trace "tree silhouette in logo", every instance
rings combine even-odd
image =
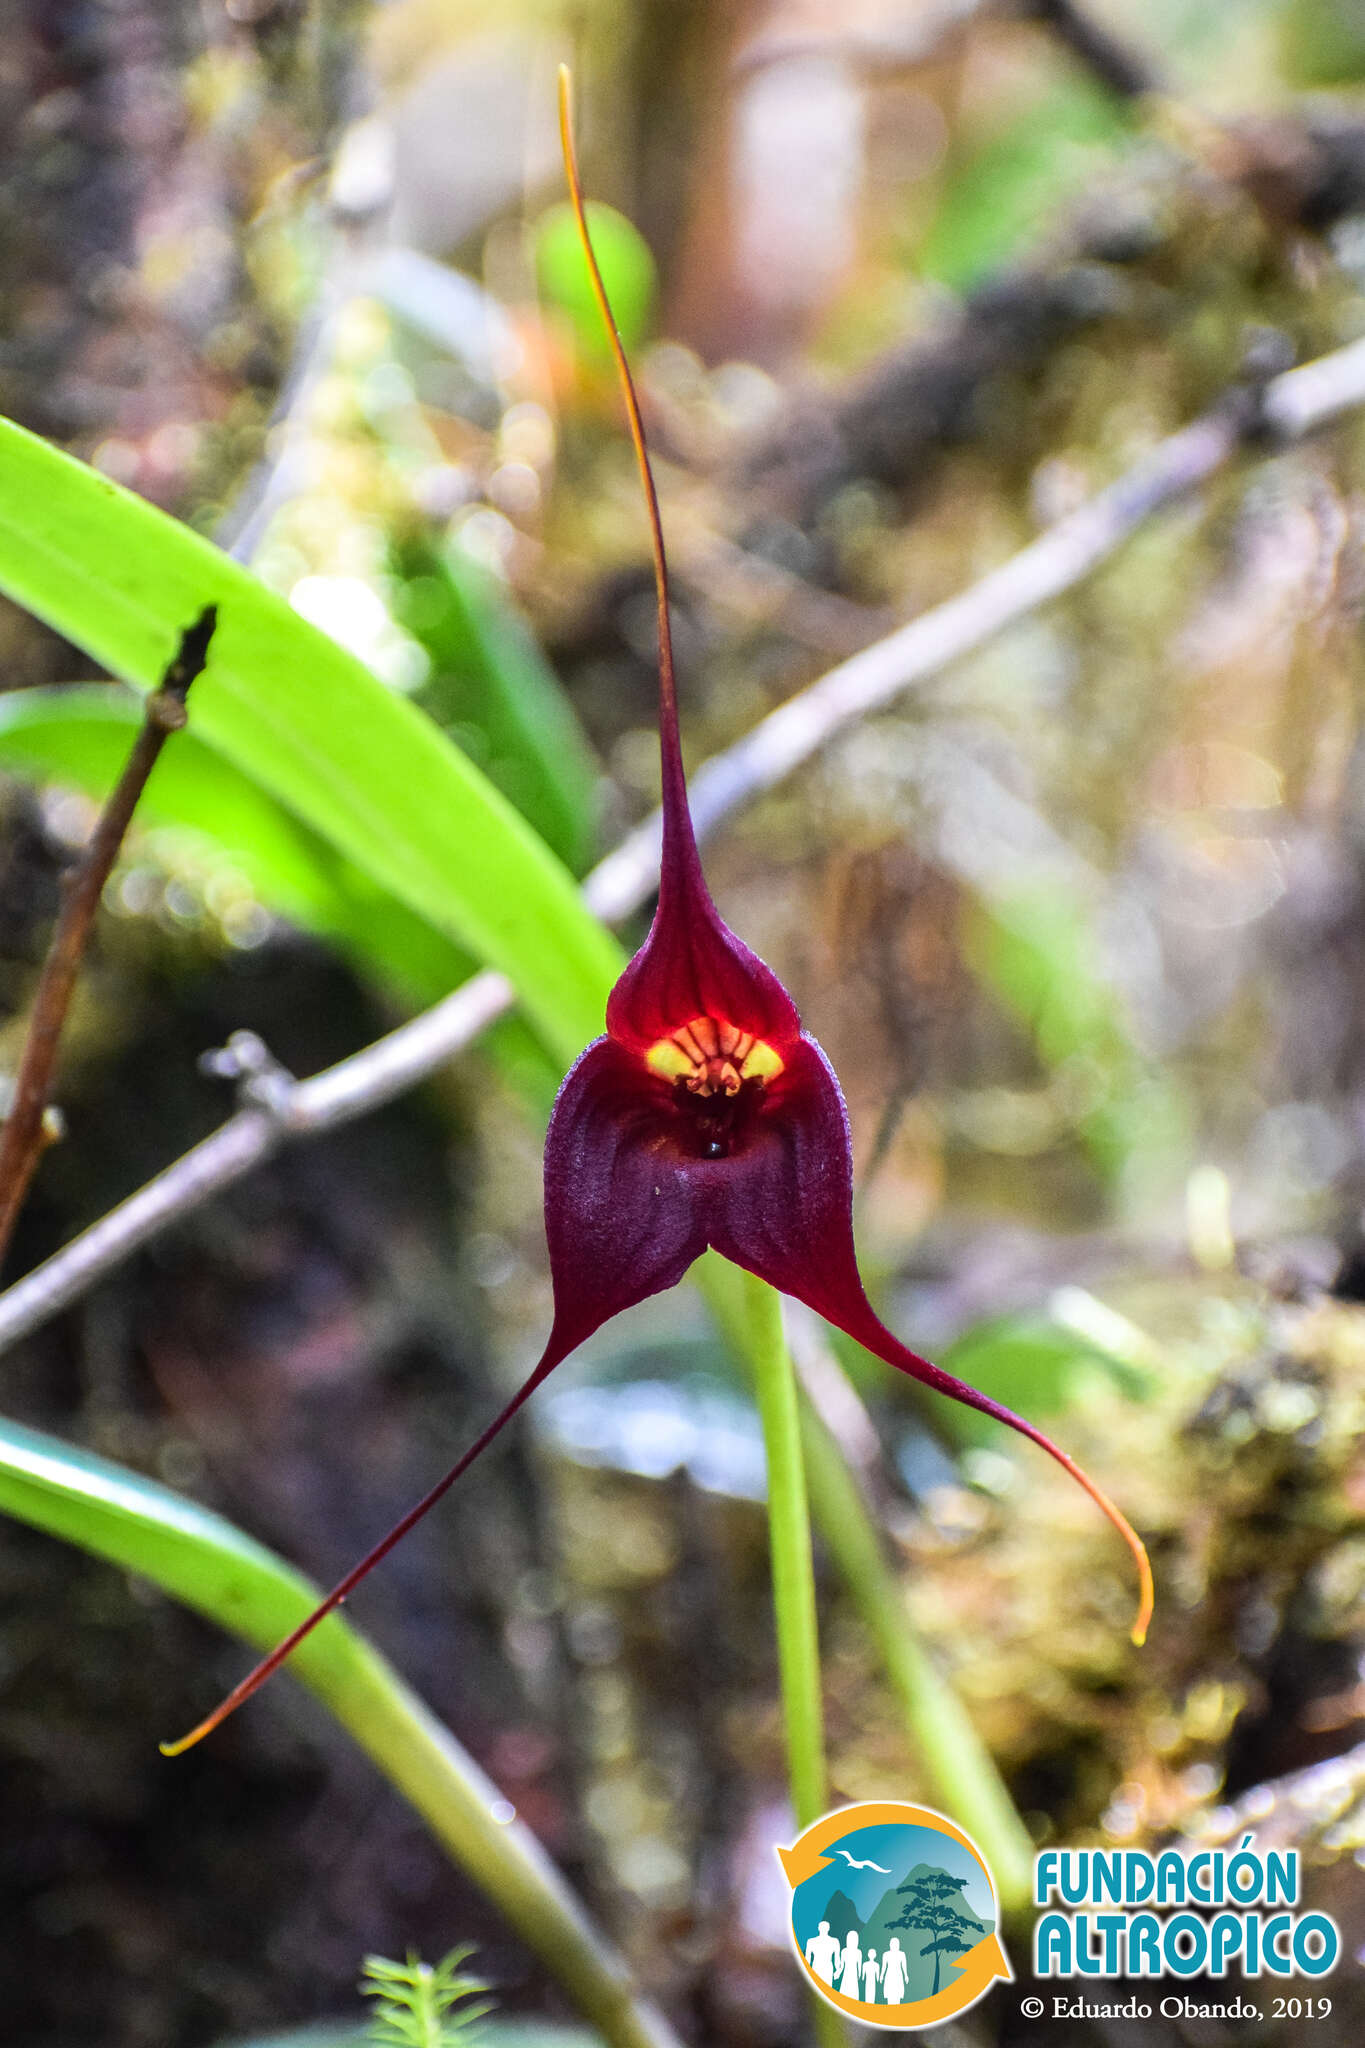
[[[919,1950],[920,1956],[934,1956],[934,1976],[931,1997],[939,1993],[942,1956],[955,1957],[966,1953],[986,1931],[985,1925],[970,1913],[959,1895],[968,1880],[939,1869],[921,1868],[897,1888],[898,1894],[908,1895],[906,1906],[897,1920],[886,1923],[888,1929],[898,1927],[925,1929],[931,1939]],[[967,1930],[974,1930],[970,1939],[966,1938]]]

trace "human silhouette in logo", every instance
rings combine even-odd
[[[833,1987],[840,1960],[840,1945],[838,1939],[831,1934],[828,1920],[821,1920],[817,1934],[810,1937],[806,1945],[805,1958],[812,1971],[822,1982]]]
[[[879,1974],[876,1949],[869,1949],[863,1965],[863,1989],[862,1998],[864,2003],[876,2003]]]
[[[858,2001],[861,1997],[861,1982],[862,1962],[859,1939],[856,1930],[850,1928],[843,1951],[841,1973],[837,1988],[845,1996]]]
[[[887,2004],[903,2003],[908,1974],[908,1960],[897,1937],[892,1936],[889,1947],[884,1953],[881,1966],[880,1979]]]

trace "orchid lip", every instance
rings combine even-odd
[[[673,1083],[681,1082],[688,1092],[705,1098],[716,1094],[735,1097],[746,1080],[763,1084],[783,1071],[784,1061],[767,1042],[728,1021],[699,1015],[655,1042],[644,1055],[645,1065],[658,1077]]]

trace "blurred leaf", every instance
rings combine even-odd
[[[1081,1382],[1099,1368],[1128,1398],[1143,1399],[1150,1385],[1146,1374],[1072,1329],[1042,1317],[1023,1315],[1005,1317],[974,1326],[939,1356],[939,1363],[947,1370],[1013,1410],[1032,1416],[1055,1414],[1069,1406]],[[935,1413],[956,1441],[971,1444],[993,1442],[1006,1427],[958,1403],[935,1403]]]
[[[425,649],[431,661],[431,676],[416,698],[440,726],[478,760],[478,764],[571,870],[581,876],[595,852],[594,803],[597,769],[590,748],[567,698],[525,622],[493,577],[456,546],[443,552],[419,539],[398,547],[394,565],[400,581],[393,608],[400,621]]]
[[[198,855],[242,876],[262,903],[302,928],[329,940],[357,971],[407,1007],[420,1008],[436,1002],[469,976],[477,963],[448,937],[340,856],[333,847],[187,728],[164,750],[139,804],[139,826],[168,828],[191,837]],[[120,686],[91,684],[0,693],[0,764],[39,782],[64,784],[98,800],[113,786],[143,716],[138,700]],[[536,1114],[547,1113],[562,1072],[516,1014],[498,1020],[485,1041],[508,1081]]]
[[[1128,1040],[1116,994],[1095,973],[1095,939],[1084,907],[1058,889],[1014,893],[974,912],[968,937],[971,959],[1016,1016],[1029,1027],[1044,1063],[1053,1068],[1072,1055],[1104,1048],[1112,1056],[1128,1052]]]
[[[376,885],[260,787],[186,728],[164,752],[139,804],[138,824],[187,832],[207,856],[240,873],[263,903],[307,930],[329,938],[364,972],[415,1007],[435,1001],[471,972],[473,960],[441,932]],[[0,694],[0,764],[38,781],[60,783],[99,800],[114,784],[142,718],[141,706],[129,692],[117,686],[80,685]]]
[[[305,928],[336,933],[349,925],[340,858],[327,842],[297,820],[253,780],[207,746],[190,728],[165,750],[139,804],[139,823],[185,827],[202,835],[207,847],[228,856],[262,899]],[[0,764],[38,783],[61,783],[98,800],[115,784],[144,716],[138,699],[119,685],[88,684],[11,691],[0,696]]]
[[[288,1670],[321,1700],[550,1969],[587,2017],[622,2048],[654,2038],[651,2024],[635,2004],[618,1957],[605,1947],[568,1885],[524,1825],[497,1819],[498,1789],[388,1665],[337,1613],[325,1618],[292,1654]],[[0,1423],[0,1511],[135,1573],[260,1649],[270,1649],[311,1612],[318,1593],[302,1576],[223,1518],[126,1468],[15,1423]],[[550,2048],[532,2035],[520,2038],[520,2048]],[[509,2029],[507,2048],[519,2038]]]
[[[566,1061],[600,1030],[604,998],[617,970],[617,949],[584,908],[568,874],[510,805],[418,709],[385,689],[362,665],[221,552],[147,503],[9,422],[0,422],[0,588],[123,678],[147,689],[159,680],[184,626],[208,601],[219,604],[219,623],[206,673],[195,686],[191,715],[200,738],[286,805],[380,887],[509,978],[544,1039]]]
[[[1301,88],[1312,89],[1354,83],[1365,77],[1365,0],[1291,0],[1280,16],[1279,35],[1282,62],[1286,83]]]
[[[1071,1100],[1069,1113],[1098,1169],[1113,1178],[1141,1157],[1158,1163],[1182,1142],[1185,1120],[1181,1102],[1171,1082],[1142,1057],[1132,1041],[1121,996],[1101,972],[1101,958],[1088,906],[1055,887],[1016,891],[988,904],[972,904],[964,936],[965,952],[975,972],[1031,1034],[1041,1060]]]
[[[221,2044],[221,2048],[371,2048],[363,2025],[321,2023],[308,2025],[265,2036],[258,2035]]]
[[[0,1510],[152,1580],[165,1591],[261,1647],[270,1648],[312,1609],[316,1595],[306,1579],[222,1518],[152,1480],[44,1434],[7,1421],[0,1423]],[[319,1686],[340,1681],[363,1647],[346,1622],[333,1614],[300,1647],[291,1666],[297,1676]]]
[[[543,299],[569,317],[579,352],[592,362],[605,362],[610,357],[571,206],[562,201],[542,214],[532,230],[536,275]],[[637,346],[647,332],[655,295],[656,271],[652,253],[640,233],[625,216],[601,202],[589,202],[586,211],[594,248],[622,342],[628,351]]]
[[[1078,73],[1047,93],[950,171],[943,200],[918,256],[921,272],[963,290],[1008,261],[1041,232],[1062,202],[1081,192],[1129,133],[1129,120],[1119,102]]]

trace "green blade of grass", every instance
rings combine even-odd
[[[211,601],[220,613],[207,671],[197,684],[191,719],[201,738],[272,794],[386,891],[508,977],[544,1040],[568,1061],[598,1029],[617,957],[610,940],[582,905],[571,877],[516,812],[432,722],[226,555],[157,509],[11,423],[0,421],[0,589],[58,630],[116,675],[145,690],[158,682],[185,624]]]
[[[436,1838],[494,1901],[612,2048],[680,2048],[668,2024],[634,1994],[623,1962],[609,1949],[532,1833],[517,1821],[495,1818],[503,1807],[497,1788],[385,1662],[346,1622],[334,1614],[322,1622],[291,1659],[290,1671],[322,1701],[428,1824]],[[137,1574],[260,1649],[272,1646],[313,1609],[315,1589],[271,1552],[215,1514],[140,1475],[17,1424],[0,1424],[0,1510]]]
[[[443,729],[467,749],[573,874],[584,873],[594,852],[597,766],[579,721],[528,625],[493,575],[455,545],[440,549],[423,539],[408,538],[394,548],[395,613],[429,655],[432,673],[415,698]]]
[[[364,874],[261,787],[187,728],[160,758],[138,805],[138,825],[189,836],[195,854],[243,877],[264,905],[332,943],[357,971],[408,1008],[434,1004],[472,973],[477,963],[450,938]],[[139,701],[122,686],[90,684],[19,690],[0,694],[0,765],[33,780],[76,789],[98,801],[113,784],[143,719]],[[533,1115],[546,1115],[563,1069],[515,1011],[499,1019],[484,1042]]]
[[[210,749],[192,729],[185,729],[160,759],[139,802],[138,826],[186,826],[229,855],[261,899],[307,929],[335,933],[349,923],[337,853],[248,776]],[[0,766],[34,782],[62,784],[98,801],[114,784],[144,716],[140,703],[119,685],[86,684],[15,690],[0,695]]]

